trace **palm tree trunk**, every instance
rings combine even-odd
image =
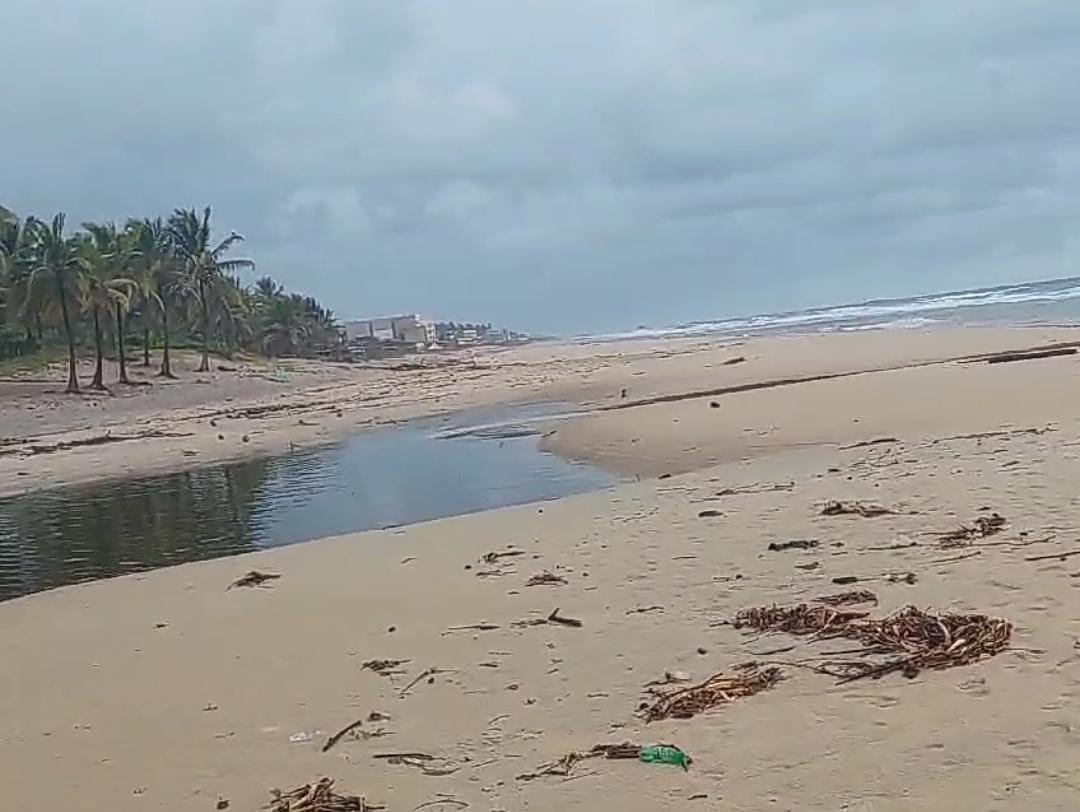
[[[150,328],[144,325],[143,346],[143,360],[142,367],[150,367]]]
[[[66,338],[68,344],[69,366],[69,374],[66,392],[76,394],[80,393],[77,375],[77,364],[74,337],[68,310],[66,293],[62,281],[58,278],[56,283],[60,302]],[[37,325],[40,327],[40,320]]]
[[[207,372],[210,370],[209,361],[209,310],[205,285],[200,282],[200,296],[202,308],[202,326],[203,330],[202,351],[202,360],[197,372]]]
[[[96,360],[95,373],[90,388],[101,391],[107,391],[103,383],[103,350],[99,316],[99,309],[96,304],[93,309],[93,317],[95,338]]]
[[[172,379],[176,377],[171,370],[169,350],[168,306],[164,305],[162,309],[163,349],[163,353],[161,367],[158,376]],[[159,296],[161,296],[161,290],[159,287]]]
[[[123,314],[121,306],[118,301],[115,306],[117,329],[117,350],[119,365],[119,373],[118,382],[125,384],[129,384],[130,382],[127,377],[124,341],[124,333]]]

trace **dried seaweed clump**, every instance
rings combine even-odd
[[[772,606],[743,609],[737,613],[733,625],[737,628],[749,627],[761,631],[780,631],[799,636],[813,634],[824,637],[844,636],[844,630],[850,622],[868,617],[867,612],[837,610],[827,606],[814,606],[801,604],[791,607]]]
[[[596,744],[588,752],[571,751],[556,760],[542,764],[533,771],[519,774],[516,779],[523,781],[529,781],[548,776],[566,777],[573,771],[576,764],[592,758],[621,759],[638,759],[643,748],[641,744],[629,742],[614,744]],[[673,745],[664,745],[669,747]]]
[[[334,779],[323,777],[313,784],[305,784],[289,792],[284,792],[275,789],[271,791],[273,798],[264,808],[270,812],[374,812],[386,807],[367,804],[362,797],[341,795],[333,791]]]
[[[979,614],[947,613],[938,615],[909,606],[882,619],[851,623],[852,637],[868,645],[871,654],[901,654],[896,658],[855,670],[848,678],[867,676],[879,677],[893,671],[902,671],[906,677],[914,677],[921,669],[944,669],[968,664],[984,657],[992,656],[1007,648],[1013,626],[1006,620]]]
[[[831,606],[842,606],[867,603],[877,603],[877,598],[875,594],[868,590],[853,590],[844,592],[820,596],[814,600],[815,602]]]
[[[777,684],[783,676],[779,668],[771,667],[761,669],[754,665],[743,673],[733,675],[718,673],[700,683],[666,693],[655,692],[659,696],[652,704],[644,703],[641,710],[646,721],[650,722],[668,718],[687,719],[697,714],[731,702],[736,699],[752,696]]]
[[[984,538],[996,534],[1005,528],[1007,521],[1004,517],[995,512],[987,516],[979,516],[970,525],[962,525],[955,530],[941,536],[941,547],[950,548],[967,546],[967,543],[977,538]]]
[[[859,642],[864,647],[856,652],[862,659],[824,662],[814,668],[846,681],[866,677],[879,677],[896,670],[912,678],[923,669],[943,669],[967,664],[998,653],[1007,647],[1011,636],[1012,625],[1007,620],[979,614],[949,613],[937,614],[908,606],[884,618],[869,618],[867,613],[836,610],[828,607],[799,605],[794,607],[764,607],[745,609],[737,614],[734,626],[782,632],[798,635],[814,635],[819,638],[843,638]]]
[[[872,518],[884,515],[895,514],[894,510],[880,505],[860,502],[827,501],[820,513],[825,516],[848,515],[856,515],[865,518]]]

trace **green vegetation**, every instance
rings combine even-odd
[[[79,347],[93,346],[96,363],[91,389],[104,389],[103,360],[110,349],[118,364],[118,383],[129,383],[127,347],[142,338],[142,366],[150,367],[152,348],[160,348],[160,377],[174,378],[169,350],[177,346],[198,346],[203,356],[198,371],[209,371],[211,353],[229,354],[241,350],[275,356],[312,357],[341,347],[342,333],[332,313],[313,298],[287,292],[267,276],[248,286],[241,281],[240,272],[255,269],[252,260],[229,256],[242,237],[234,231],[218,242],[213,237],[210,207],[202,211],[178,209],[168,218],[131,219],[122,228],[113,223],[84,223],[81,230],[65,234],[66,216],[57,213],[48,224],[34,217],[21,218],[0,205],[0,362],[51,356],[62,346],[67,352],[69,392],[79,392],[77,365]]]

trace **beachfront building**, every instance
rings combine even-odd
[[[409,353],[431,348],[435,344],[436,336],[435,323],[416,314],[349,321],[343,324],[348,349],[354,360],[367,360],[405,355]]]
[[[436,334],[434,322],[415,314],[368,319],[345,322],[346,338],[350,343],[355,340],[370,339],[391,342],[403,342],[416,345],[420,348],[426,347],[435,341]]]

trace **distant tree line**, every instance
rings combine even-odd
[[[48,222],[32,217],[22,218],[0,206],[0,360],[29,355],[59,344],[67,351],[69,392],[79,392],[77,361],[79,347],[92,345],[96,363],[90,389],[105,389],[103,362],[107,347],[116,355],[119,383],[129,383],[127,350],[133,341],[142,343],[142,366],[151,367],[151,349],[160,349],[159,376],[173,378],[170,349],[180,346],[198,346],[202,355],[199,371],[208,371],[210,353],[230,354],[240,349],[272,356],[310,356],[341,342],[341,331],[332,312],[311,297],[287,292],[267,276],[250,286],[241,282],[239,272],[254,269],[252,260],[228,256],[243,238],[234,231],[220,241],[213,238],[210,210],[178,209],[168,218],[131,219],[122,228],[113,223],[84,223],[81,229],[67,234],[64,213],[57,214]]]
[[[469,323],[456,323],[452,321],[448,322],[440,322],[436,323],[436,333],[438,340],[443,341],[451,340],[467,331],[475,333],[476,336],[481,337],[489,333],[492,329],[492,323],[486,323],[479,324]]]

